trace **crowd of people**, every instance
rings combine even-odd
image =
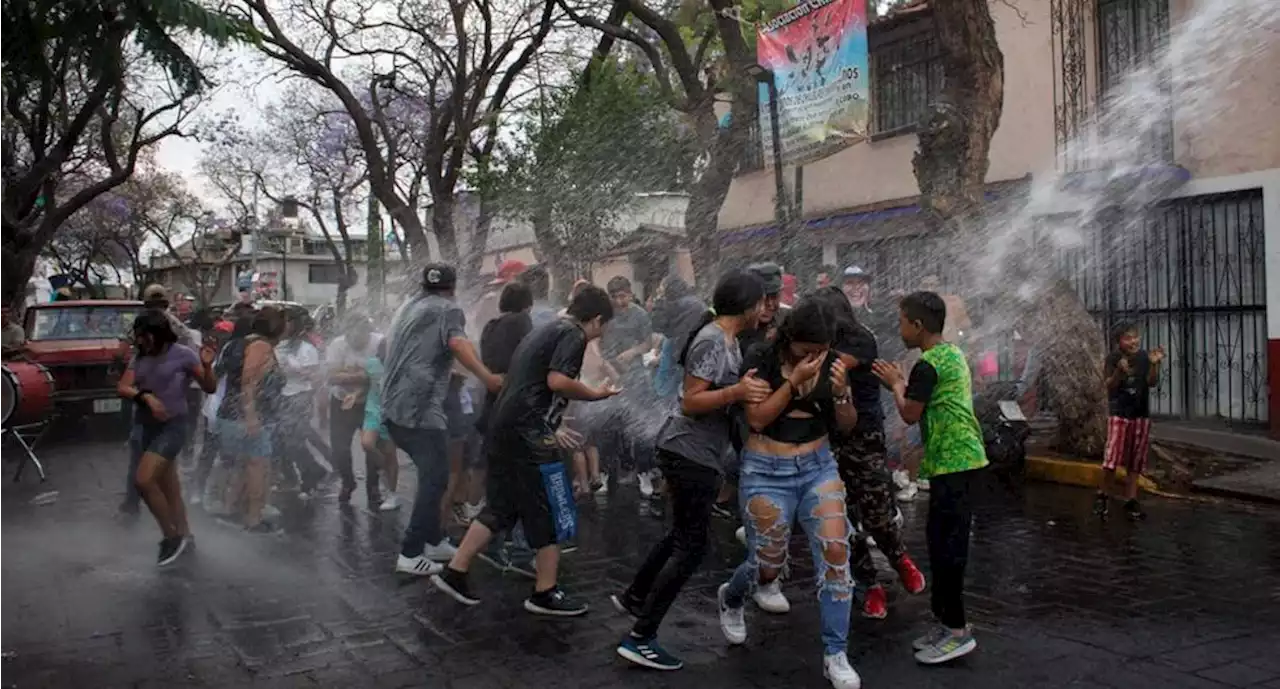
[[[292,487],[306,501],[335,476],[340,503],[349,503],[358,485],[351,450],[355,437],[364,451],[364,489],[370,510],[397,510],[398,450],[413,462],[417,484],[395,571],[429,578],[438,589],[467,607],[482,602],[468,574],[477,558],[534,580],[524,608],[533,614],[568,617],[586,614],[588,605],[559,586],[560,557],[575,547],[578,499],[631,484],[671,523],[625,589],[611,596],[612,607],[635,620],[616,653],[634,664],[664,671],[683,665],[657,641],[662,620],[706,554],[712,518],[736,519],[747,556],[718,590],[720,629],[730,645],[747,642],[747,600],[769,614],[786,614],[791,606],[781,588],[792,530],[801,528],[812,552],[825,676],[839,689],[861,685],[846,653],[850,617],[860,590],[862,615],[883,619],[889,612],[871,550],[881,550],[909,594],[923,593],[927,582],[906,549],[895,499],[903,499],[904,484],[889,473],[914,446],[920,457],[911,468],[930,493],[926,528],[934,626],[912,644],[920,664],[946,663],[977,648],[962,601],[974,486],[988,460],[972,401],[971,360],[948,337],[960,308],[931,289],[901,295],[896,304],[872,307],[869,273],[853,265],[844,270],[840,286],[822,278],[804,297],[775,263],[722,273],[707,304],[681,279],[669,276],[643,306],[626,278],[615,277],[602,289],[583,280],[573,286],[563,310],[552,305],[548,272],[509,261],[469,310],[458,300],[455,269],[440,263],[425,266],[418,291],[402,301],[383,334],[363,315],[348,315],[340,335],[324,344],[306,315],[240,303],[218,320],[189,329],[166,314],[163,290],[150,291],[133,329],[136,354],[118,387],[121,396],[136,403],[127,504],[144,501],[162,531],[159,564],[170,564],[192,543],[184,505],[200,503],[251,531],[271,531],[269,491]],[[1156,379],[1163,351],[1141,352],[1131,327],[1106,365],[1114,415],[1107,466],[1139,469],[1145,456],[1145,391]],[[202,415],[204,428],[190,499],[184,500],[176,466]],[[460,543],[448,539],[450,522],[467,526]],[[1139,514],[1132,482],[1128,483],[1126,511]]]

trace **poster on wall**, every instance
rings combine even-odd
[[[802,0],[797,6],[758,26],[757,59],[759,64],[773,73],[777,91],[782,159],[785,164],[803,164],[819,160],[867,138],[869,117],[869,77],[866,23],[866,0]],[[759,87],[760,130],[766,162],[771,166],[773,155],[768,86],[762,83]]]

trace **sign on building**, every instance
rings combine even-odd
[[[785,164],[803,164],[821,159],[867,138],[869,117],[869,76],[866,22],[866,0],[803,0],[796,6],[758,27],[757,58],[759,64],[773,73],[777,90],[782,158]],[[759,88],[760,129],[767,164],[772,164],[773,151],[768,86],[762,83]]]

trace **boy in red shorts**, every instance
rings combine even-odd
[[[1126,472],[1124,491],[1126,513],[1133,521],[1145,518],[1136,498],[1138,479],[1146,467],[1150,439],[1150,388],[1157,383],[1161,363],[1165,355],[1163,348],[1158,347],[1148,352],[1141,349],[1141,337],[1135,324],[1122,322],[1114,331],[1116,349],[1106,359],[1104,373],[1109,399],[1108,433],[1103,466],[1104,470],[1095,502],[1094,513],[1103,519],[1107,516],[1109,495],[1115,492],[1115,471],[1122,466]]]

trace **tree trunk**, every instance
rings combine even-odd
[[[745,94],[755,92],[747,89],[745,93],[735,93],[728,128],[719,128],[717,124],[709,139],[707,167],[691,186],[685,216],[686,237],[691,256],[698,291],[709,293],[717,275],[720,255],[720,237],[718,231],[718,216],[737,170],[750,125],[754,121],[756,103]],[[713,106],[709,101],[697,117],[715,121]]]
[[[1088,459],[1101,459],[1104,450],[1106,435],[1107,398],[1103,372],[1106,344],[1098,325],[1082,304],[1073,287],[1065,281],[1058,281],[1039,290],[1027,309],[1026,328],[1031,344],[1038,349],[1042,364],[1041,377],[1048,394],[1050,407],[1057,413],[1058,424],[1053,447],[1057,452]]]
[[[483,270],[483,260],[487,245],[487,240],[493,218],[493,203],[482,195],[479,201],[478,214],[472,235],[469,239],[467,256],[463,257],[462,266],[462,281],[464,285],[474,285]]]
[[[3,303],[11,308],[15,314],[20,312],[25,302],[27,286],[32,277],[40,248],[20,240],[11,242],[7,236],[3,248],[3,275],[0,281],[3,287]]]
[[[454,265],[458,264],[458,249],[454,221],[455,201],[451,193],[447,194],[434,194],[431,221],[432,227],[436,237],[442,261]]]

